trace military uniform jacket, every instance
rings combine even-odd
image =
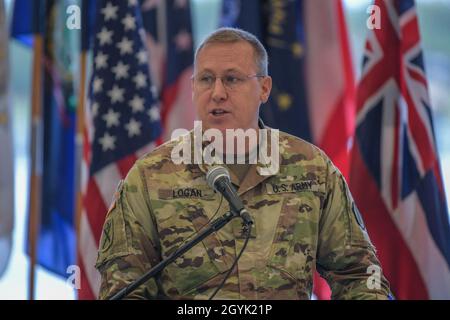
[[[344,179],[338,170],[320,149],[296,137],[280,132],[280,170],[276,175],[260,176],[257,163],[251,167],[240,185],[235,176],[231,176],[240,196],[255,222],[248,245],[233,272],[217,295],[217,299],[311,299],[314,270],[326,279],[332,290],[332,299],[386,299],[389,294],[388,283],[380,271],[375,251]],[[207,165],[185,164],[175,165],[171,159],[171,151],[181,140],[171,140],[137,161],[119,187],[104,224],[96,266],[102,277],[99,298],[108,298],[173,252],[213,219],[229,211],[228,202],[206,184]],[[169,266],[155,279],[150,280],[127,298],[164,299],[207,299],[221,282],[244,243],[241,221],[237,218],[217,232],[212,234]]]

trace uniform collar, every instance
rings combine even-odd
[[[240,184],[236,176],[231,172],[230,173],[231,182],[237,186],[239,186],[237,191],[239,195],[241,195],[255,187],[276,174],[265,175],[261,175],[260,172],[261,168],[263,168],[263,165],[259,163],[255,164],[251,164],[249,169],[246,175],[242,181],[242,184]],[[209,169],[215,165],[207,164],[203,163],[198,165],[199,169],[206,175]],[[260,118],[258,124],[260,129],[271,129],[266,126]],[[281,157],[279,154],[279,162],[281,165]],[[270,140],[268,147],[270,152]]]

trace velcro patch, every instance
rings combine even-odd
[[[100,247],[102,252],[103,252],[109,249],[113,243],[114,231],[113,219],[108,219],[105,223],[103,227],[103,232],[102,234]]]
[[[189,187],[184,188],[164,189],[158,189],[158,195],[160,199],[197,199],[210,198],[214,196],[214,191],[201,188]]]
[[[317,181],[311,180],[304,180],[300,181],[284,183],[266,183],[267,194],[291,193],[303,192],[308,191],[319,191],[319,187],[316,182]]]

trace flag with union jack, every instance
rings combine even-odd
[[[84,136],[84,149],[82,171],[85,183],[83,189],[83,208],[80,220],[79,251],[79,263],[81,270],[81,288],[79,292],[79,299],[92,299],[97,296],[101,277],[94,267],[96,259],[103,223],[118,182],[124,178],[136,159],[152,149],[161,132],[159,106],[153,92],[148,63],[148,56],[144,41],[144,34],[139,0],[117,1],[99,0],[97,8],[93,52],[93,69],[89,89],[86,117],[86,128]]]
[[[356,202],[363,215],[371,238],[378,250],[378,254],[386,276],[390,282],[393,293],[398,299],[450,299],[450,231],[448,214],[433,125],[433,120],[428,93],[418,22],[414,0],[376,0],[375,4],[380,10],[380,28],[370,30],[366,42],[361,80],[358,87],[356,129],[350,177],[350,187]]]

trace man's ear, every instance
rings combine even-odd
[[[269,76],[265,76],[261,81],[261,90],[262,88],[260,99],[262,103],[266,103],[270,95],[270,94],[272,87],[272,78]]]

